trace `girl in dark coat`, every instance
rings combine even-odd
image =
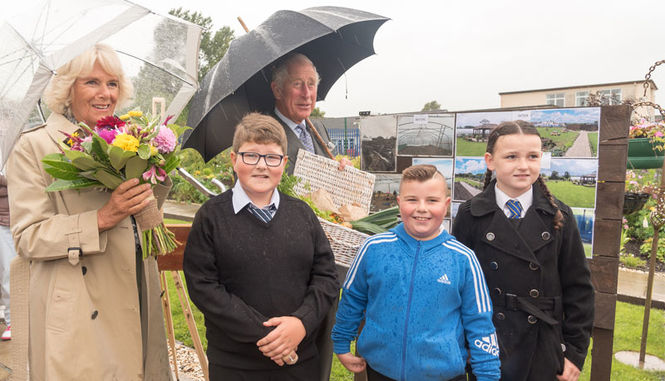
[[[481,264],[492,299],[494,311],[493,320],[499,339],[502,379],[511,381],[534,380],[577,380],[586,356],[593,322],[594,293],[579,232],[571,208],[552,196],[540,175],[541,140],[536,128],[525,122],[502,122],[489,136],[485,157],[487,168],[484,191],[460,206],[451,232],[462,243],[474,250]],[[497,179],[491,181],[493,171]]]

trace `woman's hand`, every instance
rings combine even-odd
[[[564,358],[564,367],[562,375],[557,375],[557,379],[560,381],[577,381],[580,374],[580,370],[570,361],[566,358]]]
[[[152,198],[152,192],[150,184],[143,184],[139,185],[139,180],[135,178],[126,181],[121,184],[113,191],[109,200],[104,206],[97,211],[98,230],[101,232],[112,228],[129,215],[136,214],[146,207]]]
[[[296,351],[299,344],[304,338],[306,334],[305,328],[300,319],[292,316],[274,317],[263,323],[264,326],[276,328],[263,338],[258,341],[257,345],[259,349],[266,357],[270,357],[272,361],[286,359],[292,351]]]
[[[349,352],[344,354],[338,354],[337,356],[340,362],[345,368],[354,373],[358,373],[363,371],[366,367],[366,362],[364,358],[354,355]]]

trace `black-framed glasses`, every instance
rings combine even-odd
[[[259,160],[263,158],[267,166],[272,167],[276,167],[280,165],[285,155],[273,154],[261,154],[254,152],[237,152],[241,156],[243,162],[248,165],[254,165],[258,164]]]

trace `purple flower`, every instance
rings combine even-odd
[[[103,139],[109,144],[112,144],[113,141],[118,133],[119,132],[115,129],[98,128],[95,132]]]
[[[174,132],[169,128],[165,126],[161,126],[159,131],[157,135],[153,140],[154,145],[155,145],[159,152],[163,154],[172,152],[175,148],[176,144],[176,137]]]

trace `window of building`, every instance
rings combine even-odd
[[[554,93],[550,94],[546,94],[546,104],[550,105],[554,105],[560,107],[564,107],[564,97],[565,93]]]
[[[607,90],[602,90],[598,92],[601,97],[602,105],[617,105],[621,104],[622,96],[621,89],[611,89]]]
[[[588,100],[589,92],[587,91],[578,91],[575,96],[576,102],[575,100],[575,105],[578,106],[587,106],[588,104]]]

